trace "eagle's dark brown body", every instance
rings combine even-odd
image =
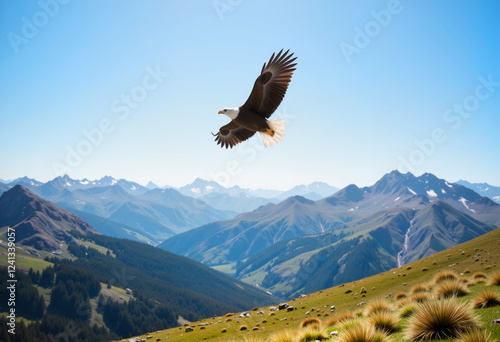
[[[289,54],[281,50],[277,55],[273,54],[267,64],[265,63],[261,71],[261,75],[256,79],[251,93],[245,104],[236,108],[226,108],[220,111],[219,114],[225,114],[233,120],[230,123],[221,127],[219,131],[215,136],[215,141],[223,147],[232,147],[241,142],[253,136],[256,132],[260,132],[265,145],[272,145],[282,139],[285,129],[284,120],[277,120],[269,121],[267,120],[275,111],[283,99],[296,66],[294,62],[297,58],[292,58],[293,54]]]

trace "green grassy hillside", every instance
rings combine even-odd
[[[295,308],[291,311],[283,310],[271,311],[271,307],[257,308],[249,312],[249,317],[241,318],[239,312],[220,317],[211,317],[198,322],[191,323],[184,327],[170,329],[164,331],[147,333],[140,338],[151,336],[153,340],[192,341],[242,341],[251,337],[259,341],[268,341],[270,335],[288,329],[295,329],[294,337],[299,337],[299,326],[304,319],[313,317],[318,319],[327,334],[335,330],[339,331],[339,335],[331,340],[347,335],[347,328],[340,325],[335,325],[329,328],[325,327],[327,320],[340,313],[354,313],[366,320],[364,311],[371,302],[378,299],[386,300],[395,310],[398,302],[395,298],[399,293],[404,293],[408,296],[415,285],[422,284],[433,287],[426,295],[433,297],[436,286],[432,284],[436,275],[443,271],[451,271],[469,282],[467,289],[471,292],[456,301],[469,305],[482,290],[491,289],[500,295],[500,286],[488,285],[484,282],[477,282],[473,275],[480,272],[489,277],[500,271],[500,228],[475,239],[396,269],[354,282],[344,284],[289,301],[289,305]],[[494,338],[500,339],[500,324],[492,324],[491,320],[500,318],[500,305],[485,309],[474,309],[474,313],[479,319],[483,328],[490,332]],[[399,330],[391,335],[395,341],[405,341],[404,328],[410,324],[408,319],[398,319],[397,326]],[[194,329],[186,333],[186,328]],[[334,312],[329,308],[335,306]],[[367,292],[362,294],[362,288]],[[368,325],[365,320],[362,325]],[[363,302],[368,305],[359,305]]]

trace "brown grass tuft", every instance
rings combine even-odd
[[[485,279],[483,280],[487,279],[487,275],[485,273],[481,272],[476,272],[475,274],[474,272],[473,278],[477,281],[479,279]]]
[[[394,298],[395,298],[396,301],[398,301],[404,298],[407,298],[408,297],[406,293],[405,292],[401,292],[397,294],[396,294]]]
[[[280,330],[272,333],[268,338],[268,342],[296,342],[297,340],[297,331],[288,329],[284,329],[286,330]]]
[[[434,282],[437,284],[443,281],[448,280],[454,280],[458,279],[458,277],[454,272],[450,271],[442,271],[438,273],[437,273],[434,278]]]
[[[428,301],[432,299],[430,295],[427,293],[416,293],[410,297],[410,300],[414,302],[423,303]]]
[[[422,284],[418,284],[414,286],[413,286],[411,290],[410,289],[410,294],[412,295],[416,293],[428,292],[427,291],[429,290],[428,287]]]
[[[377,329],[385,332],[389,334],[394,332],[398,330],[398,318],[393,312],[381,311],[373,314],[368,318],[368,323],[375,327]]]
[[[390,342],[391,338],[385,333],[377,330],[371,325],[358,325],[343,331],[339,334],[338,341],[341,342]]]
[[[470,293],[470,292],[465,284],[457,280],[448,280],[438,283],[435,288],[434,293],[435,297],[441,299],[445,299],[453,297],[460,297]]]
[[[369,316],[373,314],[381,311],[385,311],[392,312],[393,308],[391,304],[387,301],[383,299],[376,299],[371,301],[366,304],[365,313],[366,316]]]
[[[309,318],[308,318],[302,321],[299,326],[301,327],[299,328],[305,328],[305,327],[310,325],[314,325],[318,327],[322,326],[321,325],[321,321],[317,318],[313,317]]]
[[[410,317],[407,328],[405,330],[405,338],[411,340],[423,340],[440,339],[455,338],[471,329],[479,327],[479,321],[470,308],[465,304],[459,303],[454,300],[446,300],[444,301],[432,301],[420,304],[416,312]]]
[[[496,273],[490,275],[488,283],[488,285],[496,286],[500,286],[500,272],[496,272]]]
[[[342,312],[344,313],[340,313],[329,319],[325,322],[326,327],[330,327],[343,322],[347,320],[353,320],[357,317],[356,316],[354,313],[350,312]]]
[[[490,289],[485,289],[478,293],[476,297],[474,298],[472,302],[472,306],[475,308],[487,308],[495,306],[500,305],[500,295],[497,291]]]
[[[329,339],[329,336],[326,331],[314,326],[309,326],[305,328],[300,330],[298,334],[298,341],[301,342],[321,341]]]
[[[402,318],[407,318],[413,315],[417,309],[418,308],[418,304],[415,302],[408,302],[408,303],[402,306],[399,310],[399,316]]]
[[[491,336],[491,332],[487,331],[488,330],[482,330],[477,328],[464,333],[460,335],[457,341],[458,342],[496,342],[496,339]]]

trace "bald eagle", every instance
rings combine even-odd
[[[267,120],[275,111],[283,99],[285,95],[296,65],[295,61],[297,57],[292,58],[293,53],[289,54],[289,49],[284,54],[282,49],[277,55],[273,54],[267,64],[265,62],[260,75],[255,82],[251,94],[244,104],[235,108],[225,108],[219,111],[218,114],[224,114],[231,119],[230,123],[221,127],[216,135],[212,133],[215,137],[215,141],[223,147],[231,148],[237,144],[250,138],[257,132],[259,132],[266,147],[281,141],[285,133],[285,126],[284,119],[269,121]]]

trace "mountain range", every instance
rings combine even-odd
[[[93,233],[98,233],[94,228],[80,218],[50,202],[42,199],[20,185],[17,185],[0,196],[0,227],[8,226],[15,229],[16,235],[16,244],[21,244],[27,246],[33,247],[38,250],[55,251],[61,249],[61,243],[75,243],[75,240],[71,232],[77,232],[82,234]]]
[[[419,177],[394,171],[385,175],[372,186],[360,188],[355,185],[350,185],[331,196],[315,201],[299,196],[291,197],[277,204],[268,204],[252,212],[241,214],[232,219],[210,223],[168,239],[158,246],[212,266],[229,265],[239,279],[257,284],[273,292],[280,292],[285,296],[292,296],[368,276],[420,258],[483,234],[500,226],[500,205],[464,186],[450,183],[429,173]]]
[[[489,185],[491,184],[483,183],[471,183],[467,181],[463,180],[460,180],[456,182],[456,183],[464,186],[469,188],[482,195],[482,196],[486,196],[488,197],[497,203],[500,203],[500,187]]]
[[[224,188],[215,182],[197,179],[192,183],[178,189],[170,188],[160,188],[151,182],[145,187],[137,183],[107,176],[97,180],[76,180],[64,175],[45,183],[26,177],[15,179],[8,184],[0,183],[0,194],[18,184],[24,186],[43,198],[49,200],[95,224],[101,233],[117,237],[128,238],[156,245],[167,238],[174,235],[213,221],[228,219],[240,213],[250,211],[268,203],[278,203],[288,192],[267,190],[249,190],[238,187]],[[334,193],[337,189],[324,183],[314,183],[308,186],[298,186],[289,191],[317,198],[326,193]]]
[[[5,233],[7,227],[15,228],[16,246],[19,260],[24,260],[16,266],[25,270],[42,262],[46,265],[54,264],[56,273],[61,269],[57,264],[69,264],[73,270],[77,269],[92,273],[100,283],[119,286],[125,294],[125,287],[133,288],[135,300],[163,305],[173,312],[176,317],[192,320],[233,311],[249,310],[255,306],[268,305],[279,299],[227,275],[192,260],[140,242],[110,237],[98,233],[88,223],[53,203],[43,199],[21,185],[17,185],[0,195],[0,230]],[[2,233],[0,246],[6,251],[6,236]],[[38,252],[44,255],[54,252],[51,257],[42,261]],[[35,257],[25,254],[25,250],[32,253]],[[61,254],[67,258],[55,257]],[[144,318],[138,313],[139,320]],[[79,279],[74,279],[75,284]]]

